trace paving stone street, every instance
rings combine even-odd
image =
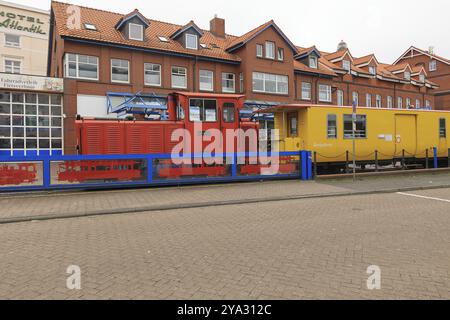
[[[330,194],[350,188],[346,181],[307,183],[310,193],[331,193],[326,197],[232,204],[132,213],[9,223],[0,223],[0,299],[335,299],[431,299],[450,299],[450,188],[415,191],[334,196]],[[161,195],[166,192],[173,200],[190,192],[207,198],[207,190],[222,191],[222,199],[237,198],[245,189],[261,196],[270,191],[291,190],[296,181],[280,181],[272,183],[180,188],[153,190],[134,190],[81,194],[73,210],[87,206],[84,200],[97,198],[99,207],[113,197],[127,204],[142,193]],[[22,212],[35,202],[34,214],[41,214],[48,208],[61,206],[64,201],[70,203],[72,195],[43,195],[32,198],[4,196],[1,200],[3,216]],[[67,268],[72,265],[81,267],[81,290],[70,290],[66,288]],[[373,264],[381,268],[381,290],[367,290],[367,268]],[[371,180],[359,184],[368,190],[380,183]],[[419,179],[430,185],[432,176]]]

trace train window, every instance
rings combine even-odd
[[[337,118],[335,114],[329,114],[327,117],[327,137],[330,139],[336,139],[337,137]]]
[[[191,99],[189,106],[189,117],[190,121],[202,122],[217,122],[217,109],[216,100],[198,99]]]
[[[439,134],[440,138],[446,138],[446,119],[444,118],[440,118],[439,121]]]
[[[288,116],[288,123],[289,129],[288,127],[290,137],[294,137],[298,135],[298,124],[297,113],[289,113]]]
[[[355,138],[367,138],[367,122],[366,115],[357,115],[356,120],[356,125]],[[353,134],[352,115],[350,114],[344,114],[344,139],[349,139],[353,138]]]
[[[223,121],[227,123],[233,123],[235,120],[235,107],[234,103],[224,103],[223,108]]]

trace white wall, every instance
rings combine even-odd
[[[77,113],[83,117],[91,117],[106,118],[117,119],[117,114],[113,113],[114,114],[107,114],[107,96],[86,95],[82,95],[78,94],[77,97]]]

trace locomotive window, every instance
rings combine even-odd
[[[440,118],[439,121],[439,137],[442,138],[446,138],[446,119],[444,118]]]
[[[337,119],[335,114],[329,114],[327,117],[327,137],[330,139],[336,139],[337,137]]]
[[[356,120],[356,125],[355,138],[367,138],[367,126],[366,115],[357,115]],[[344,114],[344,139],[349,139],[353,138],[353,134],[352,115],[350,114]]]
[[[217,122],[217,109],[216,100],[198,99],[191,99],[189,107],[189,120],[196,122]]]
[[[233,123],[235,120],[235,107],[234,103],[224,103],[223,108],[223,121],[227,123]]]

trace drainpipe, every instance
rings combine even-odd
[[[196,56],[194,60],[194,64],[193,69],[194,69],[193,76],[193,92],[197,92],[198,91],[197,88],[197,65],[198,57]]]

